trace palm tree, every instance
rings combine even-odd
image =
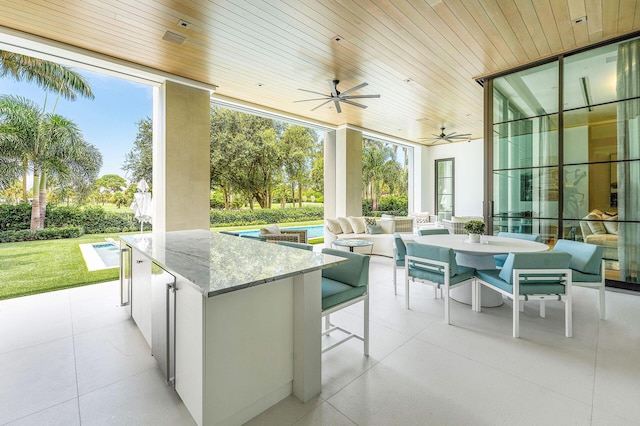
[[[6,164],[13,166],[6,169],[12,170],[15,175],[18,164],[22,165],[22,160],[26,159],[33,172],[33,195],[31,221],[31,230],[44,228],[46,209],[46,201],[47,177],[50,172],[60,180],[69,179],[73,176],[96,178],[102,163],[101,155],[95,147],[85,141],[80,130],[75,123],[61,116],[44,112],[33,102],[25,98],[0,95],[0,153]]]
[[[0,50],[0,77],[11,77],[18,81],[34,82],[46,91],[57,92],[56,100],[51,113],[55,112],[59,96],[72,101],[76,100],[78,95],[90,99],[95,99],[88,83],[83,76],[77,73],[70,68],[56,63],[11,52]],[[22,158],[23,201],[27,202],[27,181],[28,159]],[[43,107],[45,111],[47,98],[45,93],[45,101]],[[0,167],[0,179],[3,171]]]

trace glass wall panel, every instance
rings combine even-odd
[[[600,104],[623,99],[626,97],[617,95],[616,86],[616,79],[618,56],[618,45],[614,44],[565,57],[564,62],[563,90],[565,110]]]
[[[546,218],[558,216],[558,167],[547,167],[545,168],[519,169],[512,170],[494,171],[493,177],[494,187],[494,215],[512,217],[535,217]]]
[[[554,115],[539,117],[494,125],[494,169],[501,169],[558,165],[558,135],[557,131],[558,115]]]
[[[506,218],[494,217],[493,224],[493,234],[496,235],[500,232],[525,233],[528,234],[540,234],[542,241],[546,244],[555,244],[558,225],[558,220],[550,219],[515,218]]]
[[[558,105],[558,61],[539,66],[497,78],[493,81],[494,91],[494,123],[497,123],[525,118],[551,114],[559,112]]]
[[[455,187],[454,178],[454,159],[440,159],[435,160],[436,180],[436,186],[435,190],[436,198],[435,203],[437,216],[439,221],[446,219],[450,220],[454,213],[454,205],[455,195],[454,191]]]

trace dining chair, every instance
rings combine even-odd
[[[393,258],[394,262],[393,275],[393,279],[394,295],[398,294],[397,293],[396,285],[397,281],[397,269],[400,267],[405,267],[406,246],[399,233],[394,233],[394,242],[393,240],[394,248],[394,256]]]
[[[325,320],[322,336],[328,336],[335,331],[341,331],[348,336],[322,349],[323,353],[353,338],[363,341],[365,357],[369,355],[369,299],[368,290],[370,257],[366,255],[334,249],[324,248],[321,253],[335,256],[348,258],[347,262],[336,265],[322,270],[322,316]],[[359,302],[364,302],[364,320],[362,336],[331,323],[329,315]]]
[[[433,229],[424,229],[418,230],[418,236],[433,235],[450,234],[449,230],[444,228],[435,228]]]
[[[540,317],[545,318],[545,308],[544,301],[549,300],[561,301],[565,303],[565,333],[566,337],[572,337],[572,300],[571,296],[572,274],[569,266],[571,257],[568,253],[558,252],[539,252],[537,253],[510,253],[502,269],[477,270],[475,274],[478,285],[475,289],[476,293],[473,299],[474,311],[481,312],[481,297],[480,286],[485,286],[494,290],[512,300],[513,320],[513,337],[517,339],[520,335],[519,319],[521,307],[521,301],[540,300]]]
[[[603,258],[604,250],[602,246],[575,241],[560,239],[556,243],[552,250],[554,252],[565,252],[570,254],[571,258],[569,266],[572,271],[572,284],[578,286],[595,288],[599,288],[599,303],[600,319],[606,319],[605,288],[605,262]]]
[[[406,243],[407,253],[405,259],[406,263],[405,270],[405,291],[406,309],[409,309],[409,295],[410,281],[425,283],[434,286],[434,297],[437,297],[438,288],[443,292],[445,301],[444,317],[446,323],[450,325],[450,290],[460,285],[471,282],[475,295],[475,281],[474,277],[475,269],[470,267],[460,266],[456,262],[454,249],[418,243]]]
[[[538,242],[542,242],[540,234],[529,234],[510,232],[500,232],[496,235],[499,237],[511,238],[531,241]],[[504,264],[507,258],[508,254],[499,254],[494,256],[494,260],[497,268],[501,268]]]
[[[313,251],[313,246],[309,244],[294,242],[290,241],[280,240],[276,242],[278,245],[287,246],[289,247],[301,249],[309,251]]]

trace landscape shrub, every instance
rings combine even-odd
[[[31,204],[27,203],[20,203],[16,205],[10,204],[0,204],[0,231],[15,231],[29,229],[30,225],[31,209]]]
[[[68,226],[70,227],[58,228],[46,228],[41,230],[31,231],[32,230],[4,231],[0,232],[0,243],[29,241],[58,239],[65,238],[78,238],[84,234],[84,229],[81,227],[76,227]]]
[[[318,220],[323,219],[324,213],[323,207],[304,207],[302,208],[268,209],[242,210],[211,210],[210,215],[210,221],[213,226],[231,226],[254,225],[273,223],[281,223]]]
[[[389,196],[378,199],[378,210],[372,211],[373,204],[371,199],[363,199],[362,204],[363,216],[374,217],[379,217],[383,214],[398,216],[407,216],[408,212],[408,200],[406,196]]]

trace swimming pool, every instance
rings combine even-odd
[[[117,267],[119,266],[119,250],[118,246],[108,242],[104,243],[100,243],[80,244],[80,249],[86,264],[88,270],[91,271]]]
[[[282,227],[279,229],[286,230],[307,230],[307,239],[322,237],[324,236],[323,230],[325,225],[320,225],[305,226],[293,227]],[[259,236],[260,230],[256,229],[255,230],[237,231],[233,231],[239,234],[244,235]]]

